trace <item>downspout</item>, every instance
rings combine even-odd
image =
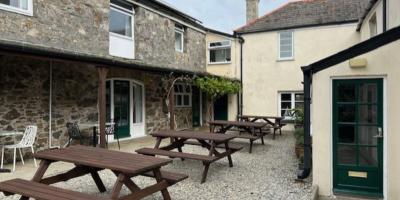
[[[303,179],[307,178],[310,174],[311,170],[311,120],[311,93],[312,75],[312,71],[303,69],[302,67],[304,78],[304,131],[304,167],[298,174],[298,179]]]
[[[243,37],[239,36],[238,35],[240,46],[240,77],[241,91],[239,95],[239,102],[238,107],[239,105],[239,112],[238,112],[241,116],[243,113],[243,45],[245,41]]]
[[[383,0],[383,32],[386,32],[387,30],[387,0]]]
[[[49,129],[48,138],[49,136],[48,147],[49,149],[58,148],[60,148],[60,146],[53,146],[52,143],[52,101],[53,85],[52,87],[53,79],[53,61],[50,61],[49,66],[49,123]]]

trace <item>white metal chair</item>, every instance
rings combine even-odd
[[[14,149],[13,168],[13,172],[15,171],[16,159],[16,151],[18,148],[21,159],[23,165],[24,163],[23,157],[21,149],[24,148],[31,148],[32,152],[33,153],[34,153],[33,144],[34,144],[37,133],[37,126],[27,126],[27,127],[21,140],[18,144],[8,145],[6,145],[2,146],[1,162],[1,166],[0,168],[3,169],[4,150],[7,149]],[[35,167],[37,167],[36,159],[34,158],[33,157]]]

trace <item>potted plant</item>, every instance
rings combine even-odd
[[[294,123],[295,129],[302,128],[303,128],[304,122],[304,112],[303,108],[297,108],[292,110],[292,114],[294,118]]]
[[[304,129],[302,128],[296,128],[295,131],[295,140],[296,138],[295,151],[296,157],[299,158],[303,156],[304,156]]]

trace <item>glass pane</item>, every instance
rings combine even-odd
[[[292,32],[281,32],[280,35],[281,41],[283,39],[292,38]]]
[[[297,93],[299,94],[295,94],[295,101],[304,101],[304,94],[303,94]]]
[[[295,104],[295,108],[298,109],[304,108],[304,103],[302,102],[296,102]]]
[[[377,135],[378,135],[378,127],[374,126],[359,126],[359,133],[358,135],[359,139],[358,143],[362,145],[377,145],[377,138],[373,137]]]
[[[359,165],[364,166],[377,166],[378,164],[378,159],[377,148],[375,147],[360,147],[359,150]]]
[[[280,57],[283,58],[291,58],[292,56],[292,52],[280,52]]]
[[[185,106],[189,106],[190,104],[190,99],[189,95],[184,95],[184,104]]]
[[[377,117],[378,119],[377,112],[377,105],[360,105],[359,108],[359,123],[373,124],[377,123]]]
[[[339,164],[356,165],[357,159],[357,152],[355,147],[349,146],[340,146],[339,145],[337,154],[338,158],[337,157],[338,161]]]
[[[372,83],[368,83],[364,84],[361,84],[359,88],[359,101],[363,103],[376,103],[377,101],[377,93],[378,93],[377,89],[377,85]]]
[[[353,126],[343,126],[339,125],[338,130],[338,142],[341,143],[355,144],[355,127]]]
[[[115,9],[116,8],[114,8],[110,10],[110,26],[109,28],[110,32],[125,36],[130,37],[132,37],[132,19],[131,15]]]
[[[187,93],[191,93],[191,86],[189,85],[185,85],[185,92]]]
[[[288,45],[281,45],[280,51],[281,50],[283,52],[291,52],[292,48],[292,46]]]
[[[183,35],[181,32],[177,32],[176,30],[175,35],[175,49],[178,50],[182,51],[183,49],[182,39]]]
[[[339,105],[338,108],[338,122],[355,122],[355,105]]]
[[[23,10],[28,10],[28,0],[21,0],[20,3],[21,3],[20,8],[25,9]]]
[[[355,89],[357,87],[353,84],[347,84],[343,83],[338,85],[338,101],[341,102],[356,102],[356,93]]]
[[[291,109],[291,102],[281,102],[281,109]]]
[[[289,93],[285,93],[281,94],[281,101],[291,101],[291,94]]]
[[[133,91],[133,98],[134,102],[133,117],[134,117],[133,122],[135,123],[139,123],[143,122],[142,115],[143,117],[143,100],[142,102],[143,94],[143,87],[140,85],[134,84]]]
[[[291,115],[290,110],[286,109],[282,109],[284,110],[281,110],[281,116],[286,117],[291,117]]]
[[[177,104],[178,106],[182,106],[182,95],[177,95]]]

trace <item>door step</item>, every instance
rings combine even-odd
[[[321,196],[317,199],[320,200],[380,200],[380,198],[366,197],[359,197],[349,196],[341,195],[337,195],[333,197],[321,197]]]

